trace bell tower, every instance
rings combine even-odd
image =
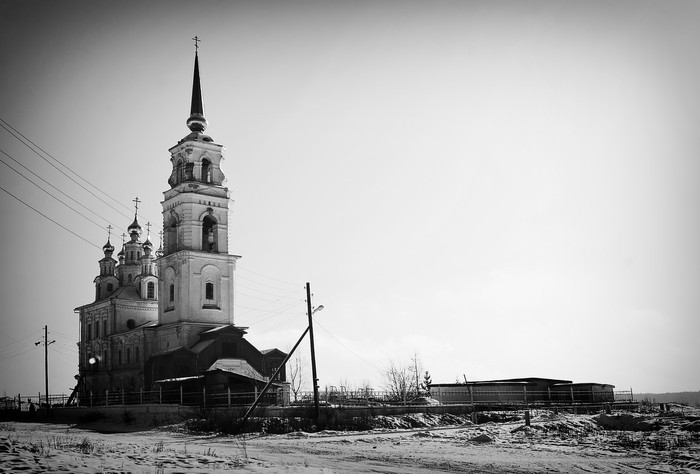
[[[170,149],[172,169],[168,182],[171,188],[164,192],[163,211],[163,256],[157,260],[159,269],[159,324],[184,322],[218,324],[233,324],[233,283],[236,260],[240,257],[228,254],[228,219],[229,191],[225,184],[225,178],[220,167],[223,146],[215,143],[210,137],[204,134],[208,123],[204,115],[197,50],[195,57],[190,117],[185,122],[191,132]]]

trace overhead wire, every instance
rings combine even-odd
[[[2,153],[12,160],[17,164],[36,177],[46,184],[50,186],[57,191],[94,215],[103,219],[108,223],[112,225],[116,228],[120,227],[119,226],[108,220],[103,216],[63,191],[45,179],[40,176],[9,154],[2,150],[0,150]],[[22,176],[28,180],[30,179],[15,170],[10,166],[4,163],[9,167]],[[46,192],[45,190],[35,183],[30,180],[33,184]]]
[[[96,225],[103,230],[106,227],[87,216],[60,199],[44,188],[31,179],[24,175],[24,174],[17,170],[0,158],[0,161],[16,173],[53,198],[62,204],[78,214],[82,217]],[[67,195],[67,194],[51,185],[53,187],[58,191],[63,194],[67,196],[74,201],[77,202],[76,200]],[[17,161],[4,151],[0,149],[0,153],[2,153],[7,156],[15,161]],[[77,203],[84,207],[85,206],[79,203]],[[43,178],[39,177],[44,182]],[[110,221],[105,221],[108,223]],[[99,214],[95,214],[99,216]]]
[[[27,207],[33,210],[40,215],[45,218],[62,228],[71,234],[77,237],[92,246],[100,250],[101,250],[101,247],[86,239],[58,222],[35,208],[19,198],[1,186],[0,187],[1,190],[8,194]]]
[[[131,219],[131,213],[132,209],[113,196],[96,186],[67,165],[20,132],[8,122],[0,117],[0,126],[26,147],[55,169],[81,188],[112,209],[128,219]],[[97,191],[121,206],[121,207],[129,211],[128,215],[101,198],[71,177],[65,172],[45,158],[50,158],[88,185]],[[152,224],[156,229],[161,227],[156,224]],[[160,220],[150,219],[150,221],[157,222]],[[41,151],[46,157],[39,153],[37,149]],[[115,225],[115,228],[122,227]]]
[[[384,370],[374,364],[368,361],[359,355],[350,348],[335,336],[321,324],[314,319],[314,324],[322,329],[323,331],[334,339],[357,358],[380,371]]]
[[[100,201],[125,217],[130,219],[130,215],[116,208],[80,183],[67,173],[51,162],[34,148],[26,143],[29,142],[47,156],[79,178],[111,199],[115,199],[95,186],[88,181],[38,145],[18,131],[2,118],[0,118],[0,126],[7,131],[43,160],[74,183]],[[120,204],[125,208],[127,206]]]

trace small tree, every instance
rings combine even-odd
[[[298,396],[304,381],[303,373],[304,374],[306,366],[305,362],[300,353],[297,353],[293,360],[288,363],[288,369],[290,385],[290,389],[293,394],[295,403],[298,401]]]
[[[430,389],[429,387],[432,382],[431,376],[430,375],[428,371],[426,370],[424,374],[422,383],[421,384],[421,388],[425,394],[429,396],[430,394]]]

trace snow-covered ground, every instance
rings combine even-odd
[[[138,473],[215,472],[223,470],[238,470],[246,472],[321,472],[328,473],[385,472],[475,472],[524,473],[547,472],[615,472],[700,473],[700,411],[675,405],[670,412],[645,414],[627,413],[576,415],[533,410],[530,427],[526,426],[521,413],[503,413],[496,417],[506,421],[490,421],[474,424],[462,417],[417,414],[375,418],[376,429],[359,432],[322,431],[317,433],[251,434],[236,436],[184,433],[180,425],[144,431],[106,433],[67,425],[13,422],[0,424],[0,472],[133,472]]]

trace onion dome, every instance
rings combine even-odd
[[[145,241],[142,245],[142,247],[146,256],[150,256],[151,252],[153,248],[153,244],[150,242],[150,238],[148,236]]]
[[[114,251],[114,246],[110,244],[110,240],[109,237],[107,242],[103,247],[103,253],[104,251],[106,257],[110,257]]]
[[[138,239],[142,232],[142,228],[139,224],[136,217],[135,218],[133,222],[130,226],[129,226],[127,230],[129,234],[132,238],[132,242]]]

